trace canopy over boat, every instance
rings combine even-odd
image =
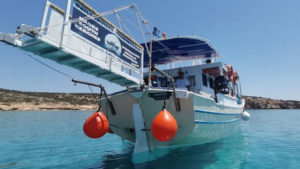
[[[219,55],[214,47],[205,39],[197,37],[175,37],[173,38],[169,38],[152,42],[152,64],[166,64],[178,61],[183,61],[187,60],[200,59],[204,58],[219,57]],[[145,50],[144,53],[144,67],[148,67],[149,65],[149,56],[145,44],[142,44]],[[150,43],[149,41],[146,45],[150,48]]]

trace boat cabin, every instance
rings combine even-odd
[[[228,77],[228,69],[224,63],[220,62],[198,65],[189,66],[178,68],[174,68],[163,70],[166,73],[174,78],[175,82],[179,79],[179,73],[182,72],[184,73],[184,78],[189,82],[189,88],[180,88],[180,89],[192,91],[192,92],[213,97],[215,96],[215,86],[214,88],[216,78],[224,76],[224,75]],[[171,80],[164,76],[154,71],[151,76],[151,86],[155,88],[171,88]],[[238,83],[231,81],[227,78],[228,81],[226,90],[221,93],[225,94],[231,97],[235,97],[240,96],[240,88]],[[148,77],[146,73],[144,80],[147,85]]]
[[[237,72],[233,72],[231,65],[227,65],[221,62],[216,62],[216,58],[219,57],[214,47],[204,39],[201,39],[192,37],[186,38],[173,38],[157,42],[153,42],[152,64],[158,67],[166,67],[162,70],[175,79],[175,88],[183,90],[188,90],[192,92],[216,99],[218,94],[223,95],[240,100],[240,96],[241,96],[239,79]],[[151,74],[151,82],[150,86],[154,88],[159,88],[172,89],[172,84],[171,80],[158,72],[152,71]],[[184,88],[177,86],[176,82],[179,78],[179,73],[183,73],[183,78],[186,79],[188,85]],[[148,86],[148,71],[144,75],[145,84]],[[186,65],[175,68],[174,63],[182,61],[181,65]],[[148,66],[147,57],[148,57],[145,53],[145,65]],[[193,63],[189,65],[188,63]]]

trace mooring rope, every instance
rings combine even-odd
[[[78,79],[76,78],[75,77],[64,72],[59,70],[58,69],[53,67],[42,61],[36,58],[30,54],[20,49],[24,54],[37,62],[43,65],[56,72],[68,78],[73,79]],[[92,94],[95,94],[90,85],[87,85]]]
[[[53,67],[38,59],[29,54],[29,53],[22,51],[25,55],[31,58],[41,64],[51,69],[64,76],[72,79],[77,79],[72,76],[57,69]]]

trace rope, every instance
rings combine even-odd
[[[29,54],[23,51],[22,51],[25,55],[31,58],[41,64],[51,69],[64,76],[72,79],[77,79],[75,78],[74,77],[59,70],[53,67],[52,67],[49,65],[36,58]]]
[[[116,14],[121,11],[124,10],[125,10],[132,7],[132,5],[126,5],[128,6],[123,6],[119,8],[108,11],[101,13],[89,15],[85,17],[81,17],[81,19],[86,20],[91,19],[105,17],[103,16],[114,14],[114,13]],[[56,27],[61,26],[65,24],[72,23],[80,22],[80,19],[78,18],[74,19],[72,19],[67,22],[65,22],[62,24],[53,25],[49,26],[46,26],[40,29],[41,30],[45,30],[51,27]]]
[[[116,9],[101,13],[97,14],[90,15],[85,17],[80,17],[85,20],[89,19],[100,18],[104,16],[119,12],[119,11],[124,10],[131,7],[130,6],[129,4],[128,6],[120,7],[120,8],[116,10]],[[59,26],[70,23],[75,23],[80,21],[79,18],[77,19],[72,19],[67,22],[65,22],[62,24],[53,25],[49,26],[44,26],[46,27],[41,28],[41,30],[44,30],[50,27],[54,27]]]
[[[123,25],[125,29],[132,38],[133,36],[133,35],[129,30],[125,24],[123,22]]]
[[[171,98],[168,105],[168,109],[169,109],[173,98],[172,96]],[[169,91],[170,87],[170,85],[168,85],[167,92]],[[166,105],[165,101],[167,100],[164,100],[164,108]],[[173,94],[175,94],[174,92]]]
[[[114,11],[115,16],[121,30],[123,30],[121,24],[121,19],[116,11],[115,13]]]
[[[103,92],[103,91],[100,87],[100,91],[99,100],[101,100]],[[97,111],[100,112],[98,111],[102,111],[102,107],[100,102],[99,105],[99,106]]]
[[[33,56],[30,54],[20,49],[24,54],[37,62],[47,67],[52,70],[53,70],[58,73],[68,78],[73,79],[78,79],[74,77],[55,68],[38,59]],[[88,87],[92,94],[94,94],[94,92],[89,84]]]
[[[139,30],[139,27],[134,24],[133,22],[126,18],[124,20],[131,25],[137,30]]]
[[[94,93],[90,85],[88,85],[89,88],[92,94],[94,94]]]
[[[104,17],[104,16],[113,14],[117,15],[116,17],[118,22],[122,21],[121,20],[120,15],[119,17],[118,12],[124,10],[128,11],[128,8],[133,9],[131,4],[127,6],[125,6],[112,10],[97,14],[90,15],[85,17],[81,17],[81,19],[78,18],[69,20],[68,22],[64,22],[63,24],[52,25],[50,26],[46,26],[42,28],[41,29],[41,30],[45,30],[52,27],[56,27],[61,26],[65,24],[72,23],[80,22],[82,20],[80,19],[86,20],[91,19]],[[153,24],[149,23],[149,21],[144,18],[141,14],[141,13],[137,7],[136,5],[135,7],[136,11],[136,15],[140,16],[137,18],[141,18],[142,22],[146,27],[151,34],[152,36],[152,38],[154,38],[148,25],[152,26],[153,27],[158,27]],[[126,21],[131,24],[138,30],[142,27],[140,27],[140,28],[127,19],[125,18]],[[140,19],[137,19],[139,23],[140,25]],[[119,23],[121,30],[121,24]],[[139,30],[143,33],[145,32],[143,31]],[[146,44],[146,41],[145,42]]]
[[[145,25],[146,29],[150,32],[152,40],[153,39],[154,39],[152,32],[149,27],[150,26],[155,27],[155,26],[145,19],[138,8],[135,4],[133,4],[131,5],[123,6],[119,8],[111,10],[106,12],[95,14],[90,15],[85,17],[81,17],[81,19],[78,18],[69,20],[68,22],[64,22],[63,24],[52,25],[50,26],[46,26],[42,28],[39,29],[41,30],[45,30],[51,27],[55,27],[70,23],[74,23],[79,22],[82,20],[86,20],[90,19],[99,18],[103,17],[107,15],[114,14],[116,15],[117,22],[119,23],[121,29],[122,29],[121,24],[122,21],[118,13],[119,12],[123,10],[128,11],[129,8],[135,10],[136,20],[137,18],[138,24],[140,26],[135,26],[135,24],[134,24],[127,19],[125,18],[126,21],[131,24],[134,25],[135,28],[141,32],[143,39],[144,43],[147,44],[145,33],[141,24],[141,22]],[[123,21],[123,26],[124,26],[126,31],[133,37],[131,32],[128,30],[127,26],[126,26]],[[147,45],[145,45],[148,55],[150,56],[150,52]]]

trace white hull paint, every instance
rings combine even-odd
[[[116,134],[122,138],[134,143],[138,143],[140,138],[141,138],[148,143],[136,144],[136,148],[135,152],[139,152],[147,150],[150,151],[157,149],[168,147],[189,146],[203,144],[216,141],[228,136],[239,130],[241,115],[243,111],[244,103],[240,104],[231,103],[231,105],[218,104],[215,100],[192,92],[182,91],[187,93],[188,98],[179,98],[181,109],[181,111],[176,112],[174,101],[172,96],[166,100],[166,108],[174,117],[178,124],[178,130],[176,135],[172,140],[165,142],[158,141],[153,137],[150,129],[153,120],[161,110],[163,105],[163,100],[156,100],[149,96],[149,93],[157,93],[166,92],[166,89],[148,89],[141,91],[136,91],[130,92],[126,91],[111,95],[110,98],[117,114],[113,115],[105,100],[101,100],[100,103],[110,123],[111,128],[114,132]],[[139,122],[143,120],[143,124]],[[180,93],[181,91],[176,91]]]

